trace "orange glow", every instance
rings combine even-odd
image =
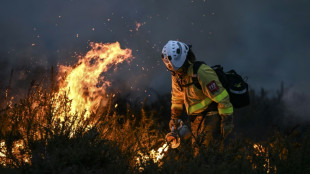
[[[139,31],[140,27],[141,27],[145,24],[147,23],[145,22],[143,22],[139,23],[141,22],[136,22],[136,31]],[[129,31],[132,32],[132,31],[133,30]]]
[[[59,89],[51,101],[56,108],[63,107],[63,103],[62,100],[57,100],[65,96],[71,101],[64,104],[70,103],[70,110],[62,110],[54,115],[62,121],[64,121],[65,114],[69,113],[80,117],[77,120],[87,119],[92,113],[95,113],[100,106],[105,106],[107,103],[107,99],[106,88],[112,83],[102,74],[113,68],[115,70],[117,65],[125,61],[129,62],[132,58],[132,51],[129,49],[121,49],[119,42],[111,43],[97,43],[91,42],[90,45],[91,49],[87,52],[85,56],[81,56],[75,66],[67,66],[59,65],[59,72],[58,80]],[[22,153],[24,149],[24,141],[22,139],[13,142],[12,152],[17,158],[17,159],[29,164],[31,163],[31,156],[27,153]],[[8,163],[6,155],[7,153],[6,144],[4,141],[0,141],[0,165],[5,165]],[[40,103],[38,101],[34,101],[31,106],[32,109],[38,108]],[[77,127],[77,122],[73,125]],[[9,105],[11,107],[11,99]],[[40,136],[39,133],[35,136]],[[115,108],[118,106],[116,103]]]
[[[28,152],[24,153],[21,152],[24,151],[24,142],[22,140],[18,140],[13,143],[12,153],[14,154],[17,160],[22,161],[29,164],[31,163],[30,159],[31,157]],[[7,159],[6,155],[7,151],[5,142],[3,140],[0,144],[0,165],[5,166],[8,164],[6,163],[11,163],[12,161]]]
[[[102,73],[106,72],[111,68],[116,65],[125,61],[130,61],[132,57],[132,51],[129,49],[121,49],[119,42],[103,44],[105,43],[94,43],[90,43],[91,49],[85,56],[80,58],[76,66],[75,67],[69,66],[60,66],[59,69],[60,74],[66,74],[65,78],[60,85],[59,95],[67,94],[69,100],[72,100],[71,107],[71,114],[80,113],[84,111],[86,112],[85,116],[89,116],[92,112],[96,112],[99,106],[103,106],[106,105],[107,101],[105,97],[106,95],[106,88],[111,84],[110,81],[103,76]]]
[[[265,147],[261,146],[263,145],[257,144],[253,144],[253,148],[259,152],[255,154],[258,155],[260,154],[258,153],[265,153],[266,151],[265,152]]]
[[[137,22],[136,23],[136,31],[140,30],[138,29],[143,25],[141,23]]]
[[[263,166],[266,170],[266,173],[271,173],[269,172],[274,171],[276,174],[277,169],[276,166],[274,166],[272,167],[270,163],[270,157],[269,159],[268,149],[266,149],[263,145],[259,144],[253,144],[253,147],[255,151],[254,150],[254,154],[257,156],[260,156],[265,158],[265,164],[264,162]],[[254,164],[253,163],[253,168],[257,168],[258,167]]]
[[[159,163],[162,158],[163,160],[164,154],[164,152],[167,152],[169,148],[168,144],[166,143],[161,147],[157,149],[159,150],[155,151],[153,148],[149,153],[150,154],[144,154],[140,152],[137,153],[141,156],[136,158],[137,162],[135,163],[139,166],[141,166],[141,165],[146,163],[147,161],[151,159],[154,163],[158,163],[159,166],[161,164]],[[144,170],[142,167],[138,168],[142,171]]]

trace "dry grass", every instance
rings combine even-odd
[[[32,83],[27,95],[14,104],[10,103],[9,97],[1,96],[0,125],[0,139],[2,143],[0,159],[0,173],[113,173],[207,173],[309,173],[310,151],[310,133],[305,132],[302,127],[285,131],[279,123],[277,127],[272,126],[285,111],[281,97],[281,92],[275,98],[266,98],[264,94],[258,95],[252,92],[252,105],[236,112],[236,129],[234,135],[226,144],[223,150],[211,146],[207,148],[201,147],[199,155],[195,157],[190,143],[184,142],[179,149],[170,149],[160,163],[155,163],[150,159],[139,165],[136,164],[136,158],[149,153],[152,149],[156,149],[164,143],[164,135],[168,132],[169,108],[169,96],[158,96],[159,100],[151,105],[135,105],[122,98],[110,98],[107,106],[101,108],[86,119],[83,114],[70,114],[70,101],[65,95],[55,99],[53,94],[54,88],[44,88],[42,83]],[[118,110],[114,107],[116,99],[119,105]],[[65,115],[63,122],[59,118],[60,114]],[[250,126],[252,122],[256,122],[255,129]],[[260,144],[258,149],[254,144]],[[17,147],[18,143],[22,147]]]

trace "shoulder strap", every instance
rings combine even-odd
[[[206,64],[204,62],[200,61],[196,61],[195,63],[194,61],[193,69],[193,73],[192,80],[193,82],[196,87],[197,88],[201,90],[202,88],[198,80],[198,78],[197,74],[199,69],[202,64]]]

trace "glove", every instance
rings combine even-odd
[[[231,133],[234,127],[233,122],[233,115],[221,115],[222,120],[221,121],[221,133],[224,139]]]
[[[169,127],[172,132],[176,131],[179,126],[180,126],[181,120],[182,119],[174,119],[172,118],[169,123]]]

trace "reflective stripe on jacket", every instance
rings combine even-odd
[[[203,89],[198,89],[194,84],[186,86],[186,84],[192,83],[193,69],[193,64],[190,64],[187,71],[187,74],[183,76],[177,75],[172,76],[172,83],[171,114],[172,118],[178,118],[182,113],[184,104],[188,115],[193,115],[198,114],[202,112],[208,108],[212,101],[218,103],[218,111],[220,115],[228,115],[233,114],[233,108],[231,102],[230,104],[229,96],[225,88],[223,88],[219,80],[217,75],[213,69],[207,65],[203,64],[200,67],[197,73],[198,80],[202,88]]]

